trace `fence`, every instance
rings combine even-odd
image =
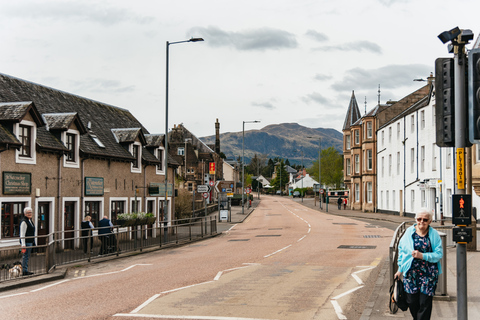
[[[442,269],[443,271],[439,278],[437,286],[439,295],[447,295],[447,255],[446,251],[447,243],[451,242],[451,232],[452,226],[434,226],[439,232],[442,242],[443,252],[443,256],[441,260]],[[408,226],[412,225],[415,222],[411,221],[412,222],[404,222],[396,229],[391,242],[389,249],[390,275],[390,287],[394,282],[394,276],[398,268],[398,245],[401,238],[405,232]],[[450,236],[450,240],[447,242],[448,236]]]
[[[196,241],[204,238],[213,236],[217,234],[217,223],[216,216],[209,216],[189,219],[185,219],[168,222],[162,221],[157,226],[149,227],[145,225],[125,227],[116,226],[106,235],[98,234],[99,228],[93,230],[93,234],[86,236],[81,236],[81,229],[65,232],[56,232],[43,236],[34,237],[37,244],[32,251],[28,265],[28,270],[36,275],[48,273],[57,266],[80,262],[84,262],[111,257],[151,248],[161,248]],[[18,279],[9,271],[13,266],[22,261],[21,248],[19,244],[11,247],[0,248],[0,282]]]

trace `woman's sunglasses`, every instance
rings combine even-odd
[[[417,218],[416,221],[418,222],[422,222],[422,221],[426,223],[427,222],[429,222],[429,219],[423,218]]]

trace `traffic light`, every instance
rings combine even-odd
[[[455,108],[454,103],[454,58],[438,58],[435,62],[435,84],[436,106],[436,144],[440,147],[455,147],[455,116],[454,112]]]
[[[468,57],[468,107],[469,135],[469,139],[471,143],[480,143],[480,49],[474,49],[469,52]]]

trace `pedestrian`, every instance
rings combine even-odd
[[[35,226],[32,219],[33,213],[33,209],[30,207],[25,207],[24,210],[24,217],[20,224],[20,237],[21,251],[23,255],[22,264],[23,275],[31,275],[34,273],[28,271],[28,264],[32,249],[32,247],[36,245],[35,242]]]
[[[443,255],[443,251],[441,239],[438,232],[430,226],[432,219],[432,211],[426,208],[422,208],[416,215],[416,224],[408,228],[400,240],[398,248],[398,270],[395,275],[395,279],[403,276],[403,283],[410,312],[414,319],[419,320],[426,320],[430,319],[432,310],[432,303],[438,281],[438,277],[442,272],[440,261]]]
[[[92,229],[94,229],[94,226],[91,221],[91,216],[87,214],[81,224],[81,228],[82,230],[81,232],[82,238],[84,255],[88,253],[88,242],[90,242],[90,253],[94,252],[93,251],[93,246]]]
[[[343,200],[342,202],[342,197],[339,197],[337,201],[339,211],[340,209],[341,211],[341,207]]]
[[[99,229],[98,234],[100,238],[101,242],[101,246],[100,253],[101,255],[106,254],[108,253],[108,249],[110,245],[110,235],[112,232],[113,225],[111,221],[109,220],[107,216],[104,216],[102,220],[99,221],[98,227]]]
[[[343,200],[344,208],[344,210],[346,210],[347,204],[347,199],[346,196]]]

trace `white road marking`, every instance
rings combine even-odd
[[[293,245],[289,245],[272,253],[265,256],[263,257],[265,258],[269,257],[278,253],[292,246]]]
[[[230,317],[208,316],[187,316],[181,315],[183,316],[173,315],[164,315],[142,314],[133,314],[128,313],[124,314],[116,314],[112,316],[125,317],[131,317],[146,318],[169,319],[183,319],[188,320],[186,319],[201,320],[268,320],[270,319],[250,318]]]

